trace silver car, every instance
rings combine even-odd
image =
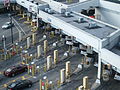
[[[6,22],[2,27],[2,29],[8,29],[14,26],[15,25],[10,22]]]

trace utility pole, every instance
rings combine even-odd
[[[10,9],[10,14],[8,14],[10,21],[11,25],[13,24],[12,21],[12,11],[10,6],[9,5]],[[12,45],[13,43],[13,32],[12,25],[11,27],[11,35]]]
[[[13,30],[11,26],[11,36],[12,43],[13,45]],[[13,24],[12,21],[12,16],[13,15],[9,14],[10,20],[11,25]]]
[[[5,40],[6,42],[6,38],[3,34],[2,39],[4,51],[4,57],[6,61],[6,56],[7,52],[6,54],[7,49],[6,51],[6,45]]]
[[[2,39],[4,51],[6,50],[6,45],[5,40],[6,42],[6,38],[3,34]]]

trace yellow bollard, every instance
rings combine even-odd
[[[44,65],[43,69],[44,67],[44,72],[48,71],[47,70],[47,65],[45,63]]]
[[[44,42],[44,55],[45,57],[48,50],[48,41],[46,39]]]
[[[15,9],[13,4],[12,7],[13,12]]]
[[[21,53],[23,48],[21,45],[19,49],[20,53]]]
[[[78,90],[84,90],[84,87],[82,85],[78,87]]]
[[[36,73],[40,74],[40,67],[38,65],[36,68]]]
[[[6,60],[6,53],[4,56],[4,60]]]
[[[27,66],[28,70],[28,74],[30,74],[30,65]]]
[[[4,54],[2,54],[2,60],[4,60]]]
[[[57,80],[57,87],[60,88],[60,80]]]
[[[27,21],[29,22],[30,21],[30,17],[28,15],[27,17]]]
[[[47,86],[49,86],[48,79],[46,79],[45,88],[45,90],[48,90],[49,87]]]
[[[42,80],[40,79],[39,83],[40,81],[40,90],[42,90]]]
[[[18,16],[19,14],[21,17],[22,13],[22,10],[20,8]]]
[[[65,83],[65,69],[61,69],[60,72],[60,83],[61,85]]]
[[[31,21],[31,26],[33,26],[33,21]]]
[[[30,37],[27,37],[27,49],[31,48],[30,47]]]
[[[26,44],[24,47],[24,50],[28,49],[27,48]]]
[[[41,55],[41,53],[42,49],[41,51],[42,47],[43,46],[39,45],[37,47],[37,57],[38,59]]]
[[[21,20],[25,18],[25,13],[23,13],[21,18],[18,19]]]
[[[34,63],[32,66],[32,76],[35,76],[36,72],[36,65]]]
[[[18,55],[18,50],[19,46],[17,44],[16,48],[16,52]]]
[[[52,64],[52,58],[50,54],[47,58],[47,70],[49,70],[51,68]]]
[[[32,53],[31,55],[30,53],[30,61],[32,61],[33,57]]]
[[[66,64],[66,77],[67,79],[70,75],[71,70],[70,69],[70,61],[67,61]]]
[[[25,14],[23,12],[22,17],[23,18],[25,18]]]
[[[83,86],[85,90],[88,90],[88,76],[85,76],[83,79]]]
[[[54,50],[54,65],[56,65],[58,61],[58,50]]]
[[[28,54],[29,53],[25,54],[25,63],[28,64]]]
[[[55,35],[54,31],[51,31],[50,33],[50,37],[53,38]]]
[[[31,22],[30,23],[30,18],[31,17],[27,16],[27,21],[24,21],[24,24],[30,24]]]
[[[32,44],[35,45],[36,43],[36,33],[33,33],[32,36]]]

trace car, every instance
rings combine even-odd
[[[19,80],[11,83],[7,86],[7,90],[23,90],[24,88],[28,88],[32,87],[32,83],[33,85],[32,81],[25,79],[27,80]]]
[[[14,26],[14,24],[10,22],[6,22],[2,27],[2,29],[8,29]]]
[[[4,75],[8,77],[14,77],[16,75],[27,71],[27,65],[23,64],[19,64],[17,65],[16,65],[6,69],[4,72]]]

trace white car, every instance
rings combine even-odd
[[[6,22],[2,27],[2,29],[8,29],[14,26],[15,25],[10,23],[12,22]]]

